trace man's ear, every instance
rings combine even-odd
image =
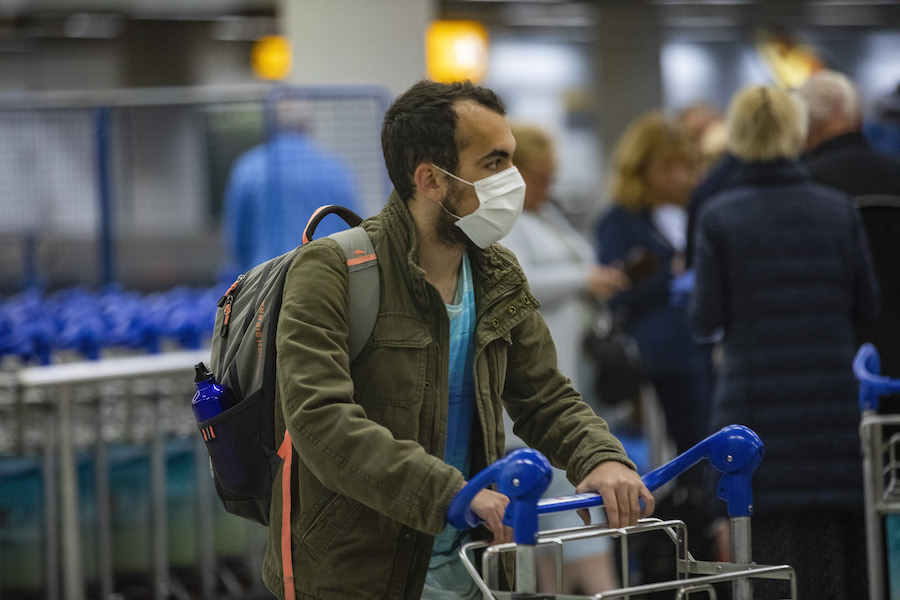
[[[438,171],[431,165],[427,163],[421,163],[416,169],[414,173],[414,181],[417,193],[421,194],[422,197],[432,201],[440,203],[443,199],[446,189],[446,183],[440,180],[437,175]]]

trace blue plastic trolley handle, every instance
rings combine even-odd
[[[534,534],[529,538],[520,536],[519,532],[537,531],[538,521],[537,502],[546,490],[552,478],[552,469],[546,458],[538,451],[528,448],[516,449],[504,458],[492,464],[472,478],[452,500],[448,510],[448,521],[459,529],[468,529],[483,523],[470,507],[471,503],[477,493],[496,482],[498,491],[511,499],[503,521],[514,528],[514,542],[519,543],[534,544]]]
[[[553,473],[545,457],[533,449],[519,449],[478,473],[453,499],[448,510],[448,521],[457,528],[466,529],[479,525],[481,521],[469,508],[476,493],[496,482],[498,491],[511,499],[503,521],[514,528],[514,539],[517,544],[534,544],[539,514],[603,505],[602,497],[592,493],[540,500],[541,496],[549,485]],[[757,434],[745,426],[731,425],[708,437],[671,461],[643,476],[642,480],[650,491],[656,490],[704,459],[709,459],[712,466],[722,473],[718,488],[718,497],[726,502],[730,517],[750,516],[752,512],[752,498],[751,479],[764,454],[764,447]]]
[[[900,379],[892,379],[886,376],[880,375],[880,357],[874,345],[870,343],[865,343],[859,349],[854,359],[853,366],[854,373],[859,382],[859,408],[860,412],[869,410],[878,411],[880,396],[885,395],[900,393]]]

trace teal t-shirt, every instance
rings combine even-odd
[[[474,347],[473,338],[475,322],[475,313],[474,290],[471,279],[471,269],[468,257],[464,257],[455,302],[451,305],[446,305],[450,323],[448,389],[448,425],[444,461],[460,470],[467,479],[469,475],[470,439],[471,425],[474,408],[473,359]]]
[[[467,480],[470,474],[470,440],[473,416],[475,408],[473,370],[475,314],[475,300],[469,258],[464,255],[454,304],[445,304],[450,322],[448,413],[447,437],[444,460],[461,471]],[[467,540],[467,535],[448,524],[442,533],[436,537],[425,590],[447,590],[449,585],[454,592],[461,592],[465,598],[476,590],[474,581],[463,568],[456,553],[460,545]]]

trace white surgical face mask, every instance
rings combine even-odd
[[[485,248],[505,237],[511,230],[523,207],[526,184],[515,166],[473,183],[462,179],[433,164],[439,170],[453,178],[474,187],[479,203],[478,208],[470,214],[463,217],[457,217],[456,225],[467,235],[471,241],[481,248]]]

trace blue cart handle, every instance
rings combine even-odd
[[[859,388],[859,408],[860,412],[869,410],[878,411],[880,396],[885,395],[900,393],[900,379],[892,379],[880,374],[880,357],[874,345],[870,343],[865,343],[860,347],[853,361],[853,372],[860,383]]]
[[[533,507],[535,526],[537,519],[536,503],[546,490],[552,478],[552,469],[546,458],[538,451],[528,448],[521,448],[513,451],[504,458],[497,461],[480,472],[461,489],[452,500],[448,510],[448,521],[459,529],[468,529],[479,525],[483,522],[470,508],[471,502],[480,491],[495,483],[499,492],[509,497],[511,501],[504,520],[512,520],[511,513],[523,510],[528,512],[527,505]]]
[[[533,449],[519,449],[493,464],[475,476],[453,499],[448,510],[448,521],[457,528],[466,529],[479,525],[482,521],[470,510],[470,503],[477,493],[495,482],[499,492],[508,496],[511,500],[504,520],[513,527],[516,543],[534,544],[538,514],[603,505],[602,498],[597,494],[584,494],[541,500],[540,497],[549,485],[553,473],[545,457]],[[764,454],[764,447],[757,434],[745,426],[731,425],[708,437],[668,463],[644,475],[642,479],[649,490],[653,491],[680,475],[703,459],[709,459],[712,466],[722,473],[717,496],[728,504],[728,515],[733,517],[748,516],[752,513],[752,493],[750,481]]]

